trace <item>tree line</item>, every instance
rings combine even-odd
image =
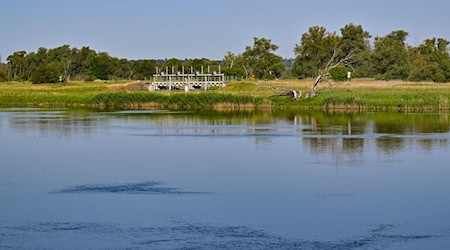
[[[310,27],[300,38],[300,42],[294,47],[295,59],[284,59],[275,53],[278,48],[270,39],[254,37],[252,46],[246,46],[242,52],[237,54],[228,51],[222,60],[197,59],[131,60],[113,57],[105,52],[98,52],[87,47],[75,48],[65,45],[52,49],[40,48],[35,52],[18,51],[9,56],[6,64],[0,66],[0,81],[31,81],[36,83],[78,80],[90,81],[95,79],[108,80],[120,79],[135,80],[142,80],[149,79],[156,73],[156,69],[173,71],[180,71],[184,67],[186,71],[200,71],[202,67],[216,72],[220,66],[225,75],[240,77],[248,79],[313,78],[319,75],[337,80],[342,80],[346,78],[347,72],[351,72],[353,77],[366,77],[384,80],[400,80],[446,82],[450,82],[450,68],[449,41],[442,38],[433,38],[427,39],[417,46],[411,46],[406,43],[408,32],[401,30],[393,31],[387,35],[374,37],[360,25],[350,23],[341,28],[339,33],[327,31],[325,27],[317,26]],[[329,72],[322,71],[329,68]]]
[[[293,75],[300,78],[317,76],[319,70],[328,62],[334,52],[339,51],[338,59],[352,54],[352,60],[346,65],[340,67],[345,67],[344,72],[349,69],[356,77],[369,77],[384,80],[400,80],[446,82],[450,81],[450,71],[449,42],[442,38],[435,38],[427,39],[417,46],[411,46],[406,43],[408,32],[401,30],[392,31],[388,35],[375,37],[372,45],[370,41],[371,35],[363,29],[361,25],[347,24],[341,30],[341,35],[327,31],[324,27],[314,26],[302,35],[300,43],[294,49],[296,57],[292,70]],[[336,67],[335,71],[340,70]]]
[[[0,71],[0,78],[3,74],[3,80],[22,81],[31,81],[34,83],[53,83],[61,81],[91,81],[96,79],[103,80],[116,80],[120,79],[133,80],[141,80],[150,79],[156,72],[157,66],[161,69],[166,68],[177,70],[183,65],[191,69],[198,71],[204,66],[218,67],[218,62],[207,59],[192,59],[180,60],[176,59],[152,60],[134,60],[122,59],[111,56],[106,52],[98,52],[88,47],[76,48],[72,48],[68,45],[64,45],[53,49],[40,48],[35,52],[18,51],[7,57],[7,63]]]

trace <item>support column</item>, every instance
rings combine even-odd
[[[184,82],[183,80],[184,84],[184,90],[185,92],[189,92],[190,90],[190,84],[188,79],[190,78],[184,78]]]

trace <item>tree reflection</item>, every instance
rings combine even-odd
[[[46,112],[19,112],[15,113],[8,118],[8,125],[11,130],[15,132],[25,134],[38,132],[39,136],[43,137],[47,137],[50,135],[54,135],[66,138],[70,138],[74,135],[82,135],[86,137],[91,137],[92,130],[102,125],[106,125],[102,121],[99,116],[93,115],[90,113],[82,113],[51,111]]]
[[[449,119],[448,114],[412,114],[390,113],[354,114],[331,114],[316,112],[311,112],[304,114],[298,114],[294,121],[299,121],[306,127],[303,131],[304,136],[302,140],[306,148],[310,150],[312,154],[322,156],[331,156],[336,162],[344,158],[357,159],[362,157],[366,147],[375,148],[378,153],[382,155],[391,156],[403,151],[409,146],[416,145],[422,150],[428,151],[434,148],[448,147]]]
[[[192,113],[175,112],[133,113],[112,112],[108,113],[69,111],[37,111],[35,112],[19,112],[0,117],[0,126],[4,127],[8,126],[11,130],[20,133],[36,132],[43,137],[54,135],[65,137],[76,135],[90,136],[95,129],[117,126],[131,129],[135,135],[141,134],[147,136],[191,136],[248,137],[253,138],[256,145],[271,145],[277,143],[276,138],[296,137],[301,141],[304,147],[314,155],[327,157],[331,157],[335,163],[344,160],[362,160],[367,150],[375,150],[381,156],[392,156],[407,149],[411,146],[415,146],[425,151],[429,151],[436,148],[448,147],[449,125],[449,114],[412,114],[390,113],[333,113],[306,111],[302,112],[263,112],[211,113],[206,112]]]

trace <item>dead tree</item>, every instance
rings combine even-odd
[[[317,77],[316,77],[311,89],[311,92],[306,95],[307,98],[313,97],[317,96],[317,91],[319,83],[320,83],[325,75],[335,68],[341,65],[352,68],[352,64],[354,64],[355,60],[355,53],[354,51],[350,51],[346,56],[342,58],[338,58],[339,54],[341,54],[342,50],[341,46],[340,48],[335,47],[333,51],[333,55],[332,56],[324,68],[320,69],[319,69]]]
[[[292,101],[294,101],[301,97],[302,94],[301,91],[293,90],[287,90],[289,91],[279,94],[270,96],[269,98],[277,97],[288,96],[289,96]]]
[[[280,97],[289,96],[292,101],[296,101],[297,100],[302,96],[302,92],[293,89],[289,89],[283,88],[267,85],[256,83],[259,86],[269,88],[275,90],[282,90],[286,92],[282,92],[284,93],[269,96],[269,98]]]

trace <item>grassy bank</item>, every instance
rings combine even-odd
[[[0,106],[14,106],[18,107],[23,106],[62,107],[89,106],[93,98],[107,89],[107,84],[103,83],[96,83],[78,83],[56,84],[50,84],[34,85],[30,83],[0,83]]]
[[[450,110],[450,84],[398,82],[385,82],[366,80],[338,83],[322,83],[319,87],[319,95],[315,98],[306,99],[302,98],[297,101],[292,101],[287,97],[269,97],[291,89],[302,91],[303,95],[309,91],[312,80],[292,80],[294,81],[244,82],[231,83],[225,87],[206,92],[196,91],[189,93],[160,91],[151,93],[136,87],[142,83],[107,83],[101,82],[33,85],[29,83],[0,83],[0,106],[74,107],[95,107],[128,108],[134,109],[141,108],[192,109],[200,110],[205,109],[214,109],[219,110],[268,108],[277,109],[313,109],[346,110],[439,111]]]
[[[421,83],[394,81],[388,81],[360,80],[349,82],[323,82],[319,87],[319,96],[307,99],[303,98],[294,102],[290,101],[288,97],[282,97],[270,98],[272,105],[278,108],[294,108],[309,109],[332,110],[360,110],[383,111],[416,111],[420,112],[429,111],[446,111],[450,110],[450,83]],[[237,91],[234,87],[230,86],[230,92],[242,92],[255,93],[256,96],[261,95],[268,97],[272,94],[284,92],[280,89],[294,89],[302,91],[304,98],[305,93],[309,92],[312,80],[281,81],[259,82],[251,87],[248,83],[246,89],[241,89]],[[228,92],[227,87],[220,91]],[[250,88],[254,88],[253,92]]]
[[[122,107],[129,108],[161,108],[190,110],[207,109],[211,108],[216,109],[233,109],[256,108],[264,105],[264,99],[256,97],[227,94],[213,92],[201,93],[193,93],[189,94],[181,93],[175,93],[167,94],[143,92],[110,92],[108,93],[102,93],[95,96],[90,100],[92,104],[99,107],[107,107],[118,108]],[[265,104],[270,105],[270,103]]]

